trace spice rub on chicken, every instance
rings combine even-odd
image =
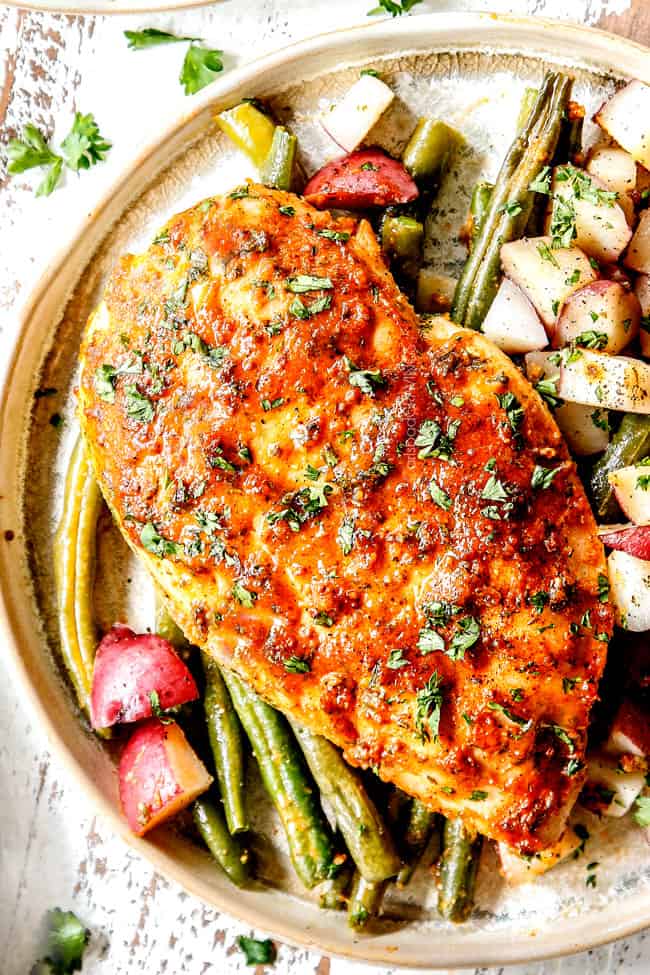
[[[481,336],[436,319],[426,331],[392,279],[368,222],[317,211],[296,196],[249,184],[227,195],[209,199],[173,218],[145,253],[118,261],[83,341],[79,412],[99,483],[125,537],[142,559],[188,637],[235,671],[271,703],[340,745],[350,763],[370,768],[428,805],[526,853],[555,840],[583,782],[586,733],[612,627],[603,550],[584,491],[553,418],[513,363]]]

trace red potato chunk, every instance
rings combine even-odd
[[[137,728],[127,744],[119,764],[119,788],[121,805],[130,828],[139,837],[151,829],[175,815],[211,786],[212,778],[189,745],[181,728],[175,723],[164,723],[158,719],[151,719]]]
[[[626,697],[621,703],[612,724],[605,750],[613,754],[629,754],[639,757],[650,756],[650,714]]]
[[[560,348],[573,342],[613,354],[620,352],[635,338],[639,330],[641,311],[638,298],[620,282],[600,280],[591,283],[570,295],[561,310],[558,322],[553,334],[552,347]]]
[[[617,525],[608,527],[598,532],[603,544],[612,549],[622,551],[643,560],[650,561],[650,525]]]
[[[319,208],[361,209],[407,203],[417,198],[419,192],[415,183],[402,164],[378,149],[362,149],[327,164],[310,179],[305,188],[303,195],[307,202]]]
[[[151,717],[155,704],[164,710],[198,698],[198,689],[190,672],[169,642],[152,634],[137,635],[126,626],[116,625],[100,642],[95,659],[91,699],[91,720],[94,728],[107,728],[117,723],[132,722]]]

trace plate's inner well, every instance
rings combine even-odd
[[[37,396],[26,437],[27,469],[24,492],[24,517],[37,607],[54,665],[58,666],[52,559],[53,534],[60,507],[65,466],[77,431],[74,393],[80,332],[99,295],[108,270],[119,253],[144,249],[166,218],[205,197],[232,188],[253,172],[244,158],[211,125],[194,145],[184,151],[123,216],[85,268],[55,334],[41,375],[33,386],[50,394]],[[443,273],[456,274],[465,254],[457,235],[467,213],[471,188],[478,178],[494,178],[503,153],[513,136],[523,89],[539,82],[545,66],[540,60],[468,52],[394,57],[375,65],[398,96],[372,135],[387,150],[400,152],[420,114],[439,116],[464,134],[466,142],[458,154],[428,224],[427,262]],[[583,854],[527,886],[511,889],[500,880],[494,851],[484,850],[473,917],[455,936],[470,937],[488,929],[510,933],[538,933],[556,919],[585,912],[650,889],[650,867],[643,830],[610,819],[606,831],[587,840]],[[153,588],[105,513],[100,522],[96,598],[100,628],[105,629],[120,619],[139,631],[153,627]],[[323,161],[324,142],[315,119],[320,111],[344,92],[358,76],[359,67],[334,71],[288,89],[270,99],[275,114],[297,134],[308,172]],[[265,799],[252,759],[248,773],[260,875],[269,886],[302,898],[312,897],[297,885],[282,843],[282,833],[270,802]],[[401,920],[443,926],[435,911],[436,891],[432,878],[422,869],[404,892],[392,887],[386,901],[386,932],[394,932]],[[588,117],[614,88],[611,79],[573,67],[576,77],[573,98],[585,104]],[[111,746],[93,742],[97,752],[97,778],[118,804]],[[202,877],[223,891],[223,879],[201,851]],[[597,887],[586,886],[587,865],[597,861]],[[174,839],[184,850],[192,840],[182,826]],[[91,735],[80,716],[79,735]],[[588,124],[584,137],[593,139],[594,131]],[[169,851],[169,834],[161,843]],[[251,89],[250,96],[267,94]]]

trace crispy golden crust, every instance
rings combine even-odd
[[[587,726],[612,627],[610,607],[597,596],[606,565],[588,502],[552,417],[513,364],[482,337],[437,321],[425,334],[386,268],[368,223],[316,211],[294,196],[251,185],[244,191],[208,201],[174,218],[145,255],[121,259],[108,284],[104,301],[89,323],[83,346],[79,411],[101,486],[129,543],[143,556],[187,635],[240,673],[267,699],[342,746],[350,762],[369,767],[445,814],[461,814],[482,832],[523,851],[536,850],[556,838],[580,787]],[[330,281],[305,282],[300,274]]]

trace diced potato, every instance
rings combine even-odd
[[[501,349],[508,354],[521,354],[545,348],[548,344],[548,338],[544,327],[533,305],[521,289],[508,278],[504,278],[482,325],[482,332]]]
[[[633,632],[644,632],[650,629],[650,561],[642,560],[622,551],[612,551],[608,557],[608,565],[610,584],[610,595],[615,611],[617,621],[620,626]]]
[[[596,280],[597,276],[585,253],[577,247],[552,249],[550,236],[534,238],[526,238],[504,244],[501,249],[501,260],[504,272],[529,298],[546,326],[550,328],[555,325],[561,308],[570,295],[585,285]]]
[[[553,347],[558,349],[573,342],[613,354],[623,350],[638,334],[641,315],[640,305],[637,296],[621,284],[613,281],[600,280],[589,284],[569,297],[562,308],[557,325],[553,333]]]
[[[577,456],[590,456],[601,452],[606,449],[610,439],[608,411],[575,403],[566,403],[554,409],[554,416],[559,427],[563,434],[572,453]]]
[[[624,149],[631,154],[633,158],[647,169],[650,169],[650,87],[638,80],[634,80],[618,91],[595,115],[595,121]]]
[[[568,348],[558,352],[541,352],[531,353],[526,357],[527,369],[538,369],[545,373],[555,369],[557,395],[565,401],[620,411],[650,414],[650,365],[639,360],[622,356],[613,356],[585,349]]]
[[[373,75],[363,74],[351,87],[340,101],[322,116],[322,125],[331,138],[346,152],[352,152],[360,145],[394,99],[394,92],[382,81]]]
[[[599,145],[591,151],[586,167],[587,172],[598,180],[600,184],[608,190],[619,193],[618,203],[623,210],[630,225],[634,222],[635,216],[633,198],[629,195],[636,189],[637,179],[637,164],[631,155],[624,150],[613,146]]]
[[[638,525],[650,523],[650,466],[640,465],[622,467],[608,474],[608,479],[614,490],[617,502],[628,519]]]
[[[642,274],[637,277],[634,290],[639,301],[642,315],[640,331],[640,344],[641,354],[650,359],[650,275]]]
[[[641,213],[638,225],[629,245],[624,261],[627,266],[642,274],[650,274],[650,210],[644,210]]]
[[[618,755],[623,754],[643,758],[650,756],[650,714],[626,697],[620,704],[610,730],[606,745],[607,752]]]
[[[502,874],[509,884],[516,885],[534,880],[559,864],[569,859],[581,846],[583,841],[572,825],[568,825],[558,841],[553,845],[538,853],[529,857],[522,857],[501,842],[497,846]]]
[[[642,771],[628,772],[623,772],[615,760],[605,756],[594,756],[588,759],[587,774],[587,791],[592,786],[598,787],[602,801],[602,813],[610,817],[619,818],[626,814],[631,808],[645,786],[645,777]]]
[[[613,201],[594,202],[576,195],[571,180],[564,178],[568,172],[576,171],[576,167],[558,166],[555,170],[551,189],[554,196],[570,201],[575,211],[575,233],[574,244],[596,260],[607,262],[615,262],[628,244],[632,235],[625,213],[618,203]],[[593,188],[597,190],[607,190],[594,176],[588,176]]]

